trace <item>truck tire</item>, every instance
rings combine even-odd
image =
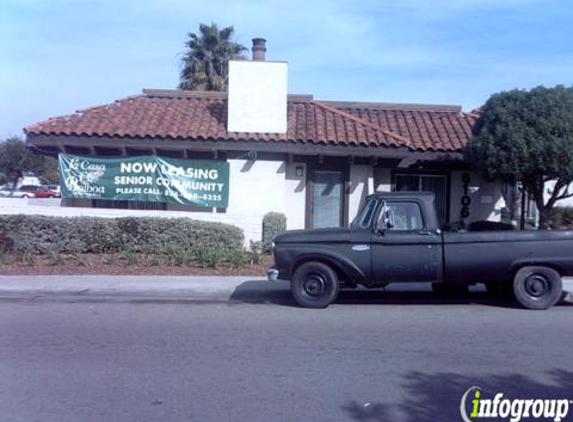
[[[299,306],[307,308],[324,308],[335,301],[339,292],[339,281],[336,273],[332,268],[325,264],[320,262],[308,262],[299,266],[294,273],[291,282],[291,292],[295,301]]]
[[[520,269],[515,276],[513,286],[513,291],[518,302],[524,307],[528,309],[539,310],[547,309],[554,305],[561,297],[562,293],[562,282],[560,274],[556,271],[550,268],[541,266],[528,266]]]

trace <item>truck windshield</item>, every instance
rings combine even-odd
[[[370,227],[371,221],[373,216],[375,212],[377,201],[373,199],[368,200],[352,222],[351,226],[366,227]]]

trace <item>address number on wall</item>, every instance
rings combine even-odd
[[[471,203],[470,190],[471,175],[467,172],[463,172],[461,178],[462,186],[461,207],[460,215],[461,219],[469,218],[470,214],[470,207]]]

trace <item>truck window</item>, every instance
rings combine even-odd
[[[352,223],[352,226],[369,227],[371,223],[372,218],[376,208],[377,201],[372,199],[367,201]]]
[[[419,204],[412,202],[386,202],[385,208],[380,214],[378,223],[378,227],[386,227],[390,230],[396,231],[415,230],[420,230],[424,228],[423,220]],[[385,220],[390,223],[390,227],[385,224]]]

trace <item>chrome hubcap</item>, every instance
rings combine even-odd
[[[533,297],[540,297],[547,293],[549,289],[549,284],[546,278],[538,274],[533,274],[526,279],[524,286],[527,294]]]
[[[323,277],[317,274],[312,274],[304,281],[303,286],[304,290],[307,294],[311,296],[318,297],[323,295],[326,289],[326,283]]]

